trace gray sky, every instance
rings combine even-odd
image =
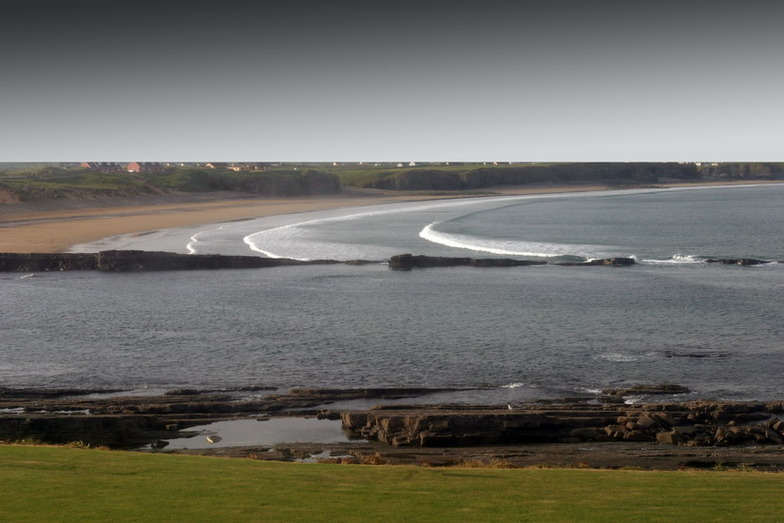
[[[173,160],[344,161],[354,160],[545,161],[782,161],[784,146],[784,33],[780,29],[784,4],[761,1],[726,6],[716,2],[511,2],[477,1],[461,7],[455,2],[368,2],[144,0],[0,1],[0,161]]]

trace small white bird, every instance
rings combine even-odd
[[[514,410],[514,408],[511,404],[507,404],[508,410]]]

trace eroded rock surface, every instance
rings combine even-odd
[[[784,444],[783,402],[716,402],[694,401],[683,403],[646,404],[637,406],[605,404],[531,405],[513,409],[482,406],[416,406],[341,413],[344,429],[358,436],[395,446],[455,446],[501,444],[602,442],[621,441],[657,442],[693,446],[757,444]]]

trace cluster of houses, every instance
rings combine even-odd
[[[128,163],[110,162],[82,162],[79,167],[86,168],[102,173],[119,172],[128,172],[132,173],[143,172],[162,172],[165,167],[165,164],[154,162],[132,162]]]
[[[266,170],[272,165],[268,163],[222,163],[218,162],[199,164],[171,163],[149,162],[132,162],[128,163],[112,162],[82,162],[79,167],[86,168],[103,173],[118,172],[141,173],[141,172],[154,173],[161,172],[168,167],[181,166],[199,166],[214,169],[225,169],[235,171],[249,171]]]

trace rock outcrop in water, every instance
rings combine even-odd
[[[710,259],[704,260],[708,263],[717,263],[729,265],[737,265],[750,266],[771,263],[770,261],[748,258],[738,258],[736,259]]]
[[[282,258],[267,258],[255,256],[198,255],[151,251],[127,250],[110,250],[96,253],[34,253],[30,254],[8,253],[0,253],[0,272],[28,272],[77,271],[94,270],[112,272],[131,272],[152,271],[260,268],[293,265],[317,265],[347,263],[351,264],[378,263],[359,260],[344,262],[333,260],[317,260],[305,261]]]
[[[267,258],[256,256],[210,255],[196,255],[154,251],[124,250],[111,250],[94,253],[0,253],[0,272],[25,272],[80,271],[96,270],[110,272],[129,272],[183,270],[201,270],[259,268],[298,265],[318,265],[341,264],[357,265],[382,262],[369,260],[355,260],[343,261],[326,259],[305,261],[286,258]],[[388,265],[391,270],[408,271],[413,269],[467,266],[480,268],[533,266],[550,264],[561,266],[630,266],[636,263],[633,258],[619,257],[570,262],[554,262],[499,258],[442,257],[421,255],[402,254],[390,257]],[[748,266],[772,262],[746,258],[736,259],[710,259],[705,262]]]
[[[389,269],[406,271],[418,268],[454,267],[458,266],[485,267],[512,267],[538,265],[545,265],[549,262],[542,261],[522,260],[505,258],[495,259],[460,257],[440,257],[420,255],[404,254],[393,256],[389,261]],[[591,260],[580,262],[565,262],[555,263],[555,265],[570,266],[626,266],[635,264],[635,260],[631,258],[610,258]]]
[[[439,257],[420,255],[403,254],[390,257],[388,266],[391,270],[409,270],[416,268],[450,267],[461,266],[484,267],[515,267],[520,266],[543,265],[547,262],[539,261],[504,259],[479,259],[464,257]]]

